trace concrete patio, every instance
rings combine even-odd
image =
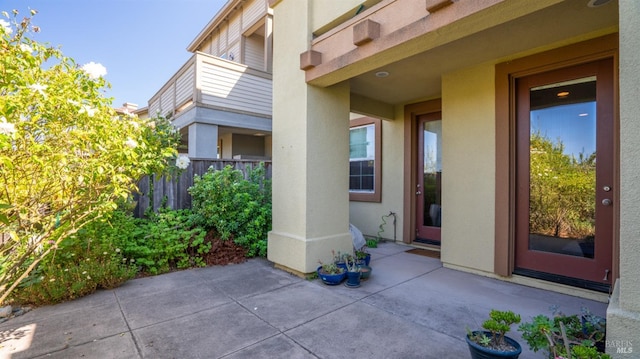
[[[382,243],[379,248],[371,249],[373,271],[370,279],[357,288],[324,285],[318,280],[308,281],[273,268],[273,264],[263,259],[254,259],[242,264],[188,270],[133,280],[114,290],[104,290],[78,300],[53,306],[39,308],[0,324],[0,358],[340,358],[470,358],[464,338],[467,327],[476,329],[492,308],[514,310],[526,320],[537,314],[551,315],[549,306],[558,305],[566,314],[579,313],[581,306],[586,306],[596,314],[605,315],[606,304],[509,283],[444,268],[439,260],[406,252],[410,247],[392,243]],[[524,344],[522,358],[544,358],[544,354],[530,352],[516,330],[509,334]]]

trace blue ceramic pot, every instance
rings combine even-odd
[[[483,346],[469,339],[468,334],[465,338],[467,342],[471,355],[471,359],[491,359],[500,358],[517,359],[521,353],[522,349],[519,343],[513,339],[505,336],[505,341],[513,346],[517,350],[507,352],[496,350],[489,348]],[[485,331],[483,333],[489,337],[492,333]],[[474,331],[473,333],[474,335],[480,331]]]
[[[352,287],[356,287],[360,285],[360,278],[361,274],[359,270],[355,272],[347,272],[347,281],[346,285]]]
[[[362,280],[366,280],[370,277],[372,269],[370,266],[367,266],[365,265],[360,267],[361,279]]]
[[[323,268],[320,265],[317,269],[317,272],[319,277],[323,282],[324,283],[328,285],[335,285],[339,284],[344,280],[346,276],[346,272],[344,270],[342,273],[338,274],[326,274],[320,270]]]
[[[365,257],[357,260],[357,264],[360,265],[369,266],[370,261],[371,257],[371,254],[367,253]]]

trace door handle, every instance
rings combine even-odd
[[[417,195],[419,195],[423,193],[421,191],[417,191],[416,194]]]
[[[612,203],[611,199],[606,198],[602,200],[602,204],[606,206],[610,206]]]

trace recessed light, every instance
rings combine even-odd
[[[567,91],[563,91],[558,93],[557,92],[557,97],[562,98],[567,97],[570,93]]]
[[[389,73],[386,71],[378,71],[380,72],[376,72],[375,75],[376,77],[383,78],[389,76]]]
[[[589,7],[595,8],[606,4],[610,2],[610,0],[589,0],[588,4],[586,5]]]

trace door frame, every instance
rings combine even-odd
[[[615,164],[613,160],[613,62],[610,57],[600,60],[521,78],[522,82],[518,81],[518,105],[523,104],[518,109],[517,129],[518,133],[517,143],[520,153],[516,154],[518,158],[517,180],[520,190],[517,206],[515,273],[543,279],[549,277],[553,281],[605,292],[609,291],[612,283],[611,274],[604,280],[605,271],[610,274],[612,257],[613,207],[601,205],[603,198],[617,199],[609,193],[602,190],[603,185],[613,186],[613,168]],[[597,78],[594,82],[594,92],[596,104],[596,117],[593,123],[595,132],[596,174],[593,184],[593,191],[595,230],[595,249],[594,256],[590,258],[529,249],[530,237],[530,192],[531,168],[530,140],[531,136],[530,113],[530,97],[532,87],[563,82],[571,79],[586,78],[592,76]]]
[[[441,111],[441,99],[430,100],[404,106],[404,161],[403,165],[404,169],[403,192],[403,242],[409,244],[414,242],[416,238],[416,218],[417,204],[415,192],[417,183],[417,167],[418,149],[417,122],[419,116]]]
[[[414,190],[416,199],[416,210],[413,216],[416,216],[415,223],[415,229],[416,237],[421,237],[414,239],[422,243],[436,246],[440,246],[441,242],[441,227],[431,226],[424,226],[424,219],[425,214],[424,197],[426,190],[424,182],[424,125],[429,122],[438,121],[442,122],[442,116],[440,111],[417,116],[416,127],[417,125],[416,134],[418,136],[417,145],[418,155],[414,164],[416,168],[416,186]],[[442,177],[440,177],[440,189],[441,187]]]
[[[495,79],[496,87],[496,155],[495,206],[496,210],[495,223],[495,241],[494,272],[499,275],[508,277],[513,274],[515,257],[516,191],[516,112],[515,83],[517,78],[612,57],[614,78],[613,93],[614,170],[613,176],[614,196],[613,240],[611,284],[619,275],[619,200],[619,139],[618,72],[618,34],[614,33],[582,42],[502,63],[496,65]]]

